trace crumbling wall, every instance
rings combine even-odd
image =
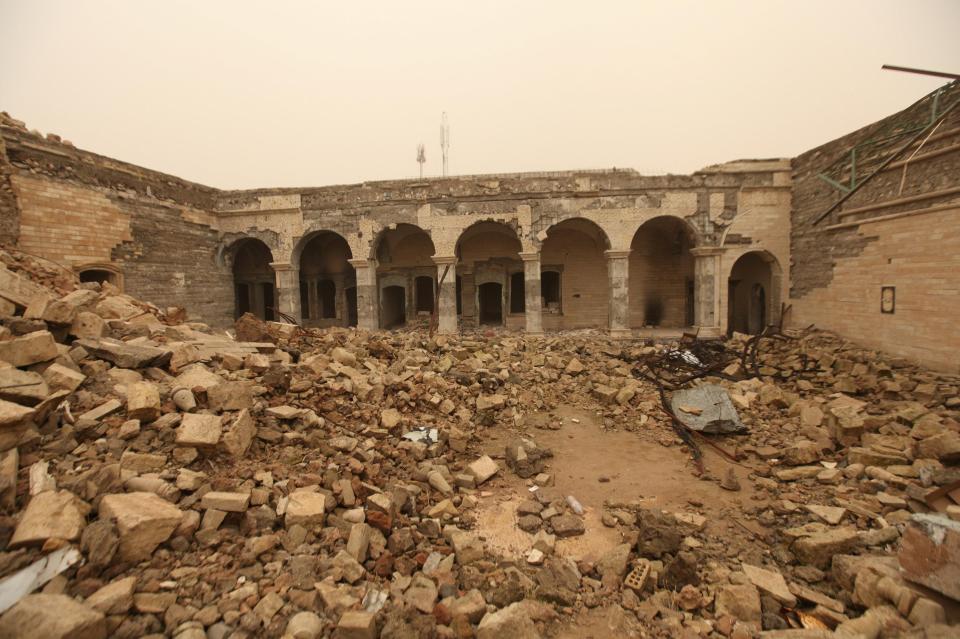
[[[13,169],[10,165],[7,156],[5,143],[2,135],[0,135],[0,243],[16,244],[19,235],[20,219],[19,208],[10,178],[13,173]],[[6,116],[0,113],[0,120]]]
[[[855,147],[882,135],[892,122],[912,123],[914,129],[930,121],[931,105],[919,102],[901,112],[798,156],[793,162],[790,295],[793,308],[788,319],[797,326],[813,324],[839,333],[869,346],[916,359],[928,366],[957,370],[954,354],[960,346],[960,334],[955,329],[955,320],[960,314],[960,286],[955,282],[960,263],[955,227],[960,206],[960,109],[955,109],[929,137],[925,134],[921,140],[860,189],[836,211],[817,224],[813,222],[838,200],[842,192],[816,176]],[[940,112],[960,96],[960,83],[951,84],[938,101]],[[893,309],[882,309],[881,297],[886,287],[893,287]],[[909,133],[896,143],[897,148],[909,140]]]
[[[218,263],[219,221],[211,212],[216,190],[84,151],[52,134],[45,136],[27,130],[23,124],[6,117],[0,123],[0,139],[5,147],[8,173],[4,175],[16,197],[17,215],[12,216],[18,229],[16,240],[18,248],[79,271],[87,266],[107,267],[117,272],[124,291],[160,306],[185,306],[191,316],[221,326],[232,319],[234,301],[233,285],[229,265]],[[10,234],[6,211],[9,206],[0,187],[0,212],[4,212],[0,233]]]

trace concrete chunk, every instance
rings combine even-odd
[[[708,433],[723,434],[746,432],[747,428],[741,421],[737,412],[733,405],[727,392],[721,385],[705,384],[700,386],[681,390],[674,393],[671,402],[671,408],[680,420],[691,430]]]

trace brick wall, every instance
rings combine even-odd
[[[820,223],[813,222],[840,198],[840,191],[816,176],[840,164],[854,146],[869,152],[866,142],[884,137],[893,125],[902,130],[921,127],[930,121],[931,106],[928,99],[844,137],[804,153],[793,161],[793,186],[791,220],[791,322],[795,325],[815,324],[822,328],[835,330],[856,341],[942,369],[958,370],[954,355],[960,348],[960,332],[954,327],[960,304],[955,278],[960,264],[956,228],[960,206],[960,109],[954,110],[920,147],[919,142]],[[896,313],[880,313],[881,286],[896,286]],[[960,98],[960,81],[947,86],[938,101],[940,110]],[[896,148],[907,142],[910,134],[900,136],[890,148]],[[849,169],[841,179],[848,183]]]
[[[578,231],[559,229],[550,235],[543,245],[541,251],[541,269],[546,270],[552,267],[560,267],[561,277],[561,313],[555,314],[545,308],[543,312],[543,327],[547,330],[560,330],[589,327],[606,327],[608,319],[608,281],[606,261],[602,248],[590,237]]]

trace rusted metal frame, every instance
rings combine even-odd
[[[692,432],[683,423],[672,410],[669,405],[664,386],[656,376],[649,364],[645,364],[650,370],[654,382],[656,383],[661,402],[661,409],[667,414],[671,421],[671,427],[691,451],[694,463],[699,474],[703,474],[705,470],[702,459],[703,455],[702,451],[694,439]]]
[[[931,122],[911,137],[906,143],[902,145],[883,161],[873,172],[868,175],[853,188],[814,220],[812,224],[817,225],[837,209],[860,189],[868,183],[894,161],[910,148],[927,132],[946,118],[960,103],[960,99],[956,100]]]

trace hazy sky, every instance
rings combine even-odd
[[[57,133],[86,149],[216,187],[311,186],[416,176],[416,144],[427,145],[426,174],[440,174],[439,128],[442,111],[448,111],[451,129],[450,172],[454,174],[629,167],[645,173],[688,173],[706,165],[740,158],[789,157],[901,109],[947,81],[879,70],[884,62],[960,73],[960,0],[631,1],[321,2],[178,0],[0,0],[0,108],[38,130]]]

